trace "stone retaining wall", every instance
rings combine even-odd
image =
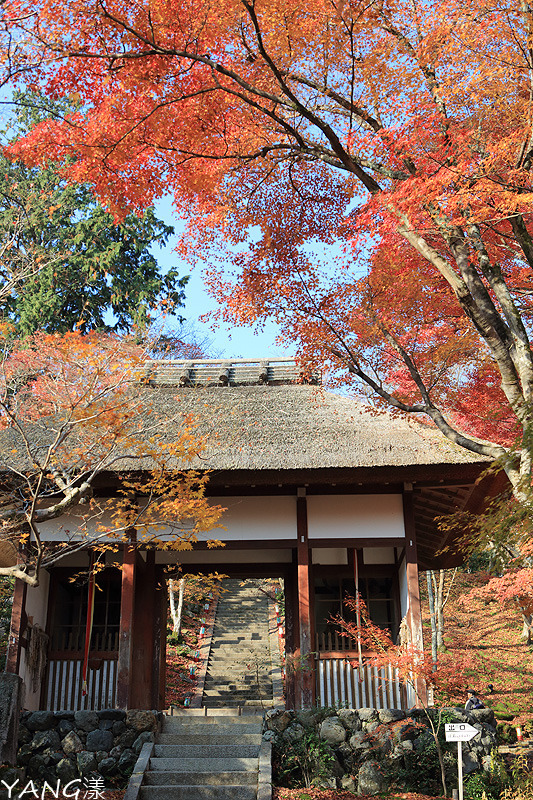
[[[358,709],[288,711],[278,708],[266,712],[263,738],[271,743],[280,756],[293,743],[301,741],[311,733],[328,745],[332,759],[327,766],[327,774],[317,781],[317,785],[330,788],[342,788],[363,795],[377,794],[394,785],[402,769],[416,768],[417,754],[422,754],[434,741],[425,710],[416,709],[406,712],[401,710],[364,708]],[[488,770],[491,762],[491,754],[496,746],[496,721],[490,708],[469,712],[456,708],[445,708],[442,719],[447,722],[469,722],[481,733],[468,743],[463,743],[463,767],[465,775],[477,771]],[[448,761],[450,785],[456,784],[457,769],[455,757],[457,745],[449,745]],[[434,716],[438,716],[438,710],[430,710]]]
[[[46,781],[55,786],[58,779],[64,784],[81,777],[99,775],[108,780],[124,783],[131,773],[144,742],[152,742],[161,727],[162,712],[153,711],[107,709],[99,711],[56,712],[46,711],[25,712],[21,714],[19,732],[18,766],[24,768],[26,778],[38,782]]]

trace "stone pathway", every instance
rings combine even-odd
[[[202,701],[202,705],[207,708],[236,707],[253,707],[266,708],[282,704],[279,661],[279,650],[276,664],[277,631],[269,632],[269,600],[266,594],[260,590],[260,580],[224,579],[222,585],[223,589],[217,608]]]

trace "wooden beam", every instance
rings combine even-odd
[[[123,558],[119,637],[117,688],[116,703],[118,708],[126,709],[131,707],[130,703],[132,694],[133,678],[132,669],[135,592],[136,552],[136,545],[133,543],[124,545]]]
[[[365,548],[392,547],[396,547],[403,546],[405,540],[401,537],[377,537],[375,538],[341,538],[329,539],[325,538],[317,539],[312,538],[308,540],[310,548],[344,548],[360,550]]]
[[[299,695],[296,699],[299,707],[306,708],[314,706],[315,697],[315,676],[313,648],[314,638],[314,588],[311,583],[311,562],[308,535],[307,502],[304,490],[299,489],[297,498],[298,568],[298,590],[299,624],[300,690]]]
[[[21,637],[26,625],[26,616],[25,607],[28,584],[17,577],[15,584],[12,610],[9,639],[7,650],[5,671],[10,673],[19,674],[21,652]]]
[[[413,491],[404,490],[403,497],[403,507],[405,534],[406,538],[405,545],[405,555],[408,598],[408,621],[413,645],[423,651],[422,620],[419,581],[416,535],[414,518]],[[427,705],[427,689],[423,681],[417,680],[416,684],[417,698],[417,705],[423,706]]]

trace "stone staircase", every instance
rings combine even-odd
[[[178,709],[164,716],[162,731],[154,743],[144,744],[123,800],[271,800],[271,743],[262,742],[261,728],[264,708],[282,704],[282,688],[276,627],[269,631],[269,598],[260,590],[258,581],[225,579],[216,614],[202,701],[203,708]]]
[[[266,800],[271,797],[270,774],[270,745],[262,742],[261,730],[262,716],[240,715],[235,711],[206,715],[190,709],[175,716],[165,716],[162,731],[157,737],[155,745],[149,744],[144,745],[128,788],[124,800],[226,800]]]
[[[275,669],[272,665],[269,626],[269,598],[259,590],[259,581],[251,580],[225,579],[216,614],[202,701],[202,705],[207,708],[234,707],[270,707],[274,704],[273,675]]]

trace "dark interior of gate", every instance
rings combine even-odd
[[[174,419],[177,403],[183,414],[198,418],[208,446],[193,468],[209,470],[209,497],[224,508],[223,529],[214,533],[225,546],[213,549],[208,546],[209,532],[189,552],[129,548],[106,556],[106,569],[99,574],[90,647],[87,696],[81,696],[80,679],[87,586],[70,579],[89,564],[89,553],[76,554],[48,573],[38,589],[17,588],[14,615],[17,646],[11,650],[10,663],[26,679],[28,708],[163,708],[165,691],[165,649],[167,612],[166,571],[180,564],[184,573],[222,573],[232,577],[280,577],[284,581],[286,617],[285,625],[287,662],[298,666],[287,672],[286,701],[289,706],[336,705],[395,707],[412,701],[389,675],[386,691],[378,686],[384,682],[353,660],[357,649],[327,620],[346,611],[342,600],[358,587],[373,620],[396,636],[403,620],[412,642],[422,645],[418,570],[458,563],[451,533],[441,532],[436,518],[456,510],[478,511],[500,478],[482,474],[488,465],[447,442],[433,429],[384,413],[377,414],[355,400],[324,391],[315,376],[305,380],[293,360],[160,362],[150,365],[147,389],[152,407],[164,418]],[[45,632],[46,669],[38,676],[28,657],[27,641],[35,626]],[[100,488],[102,496],[116,486],[118,478],[112,475]]]

